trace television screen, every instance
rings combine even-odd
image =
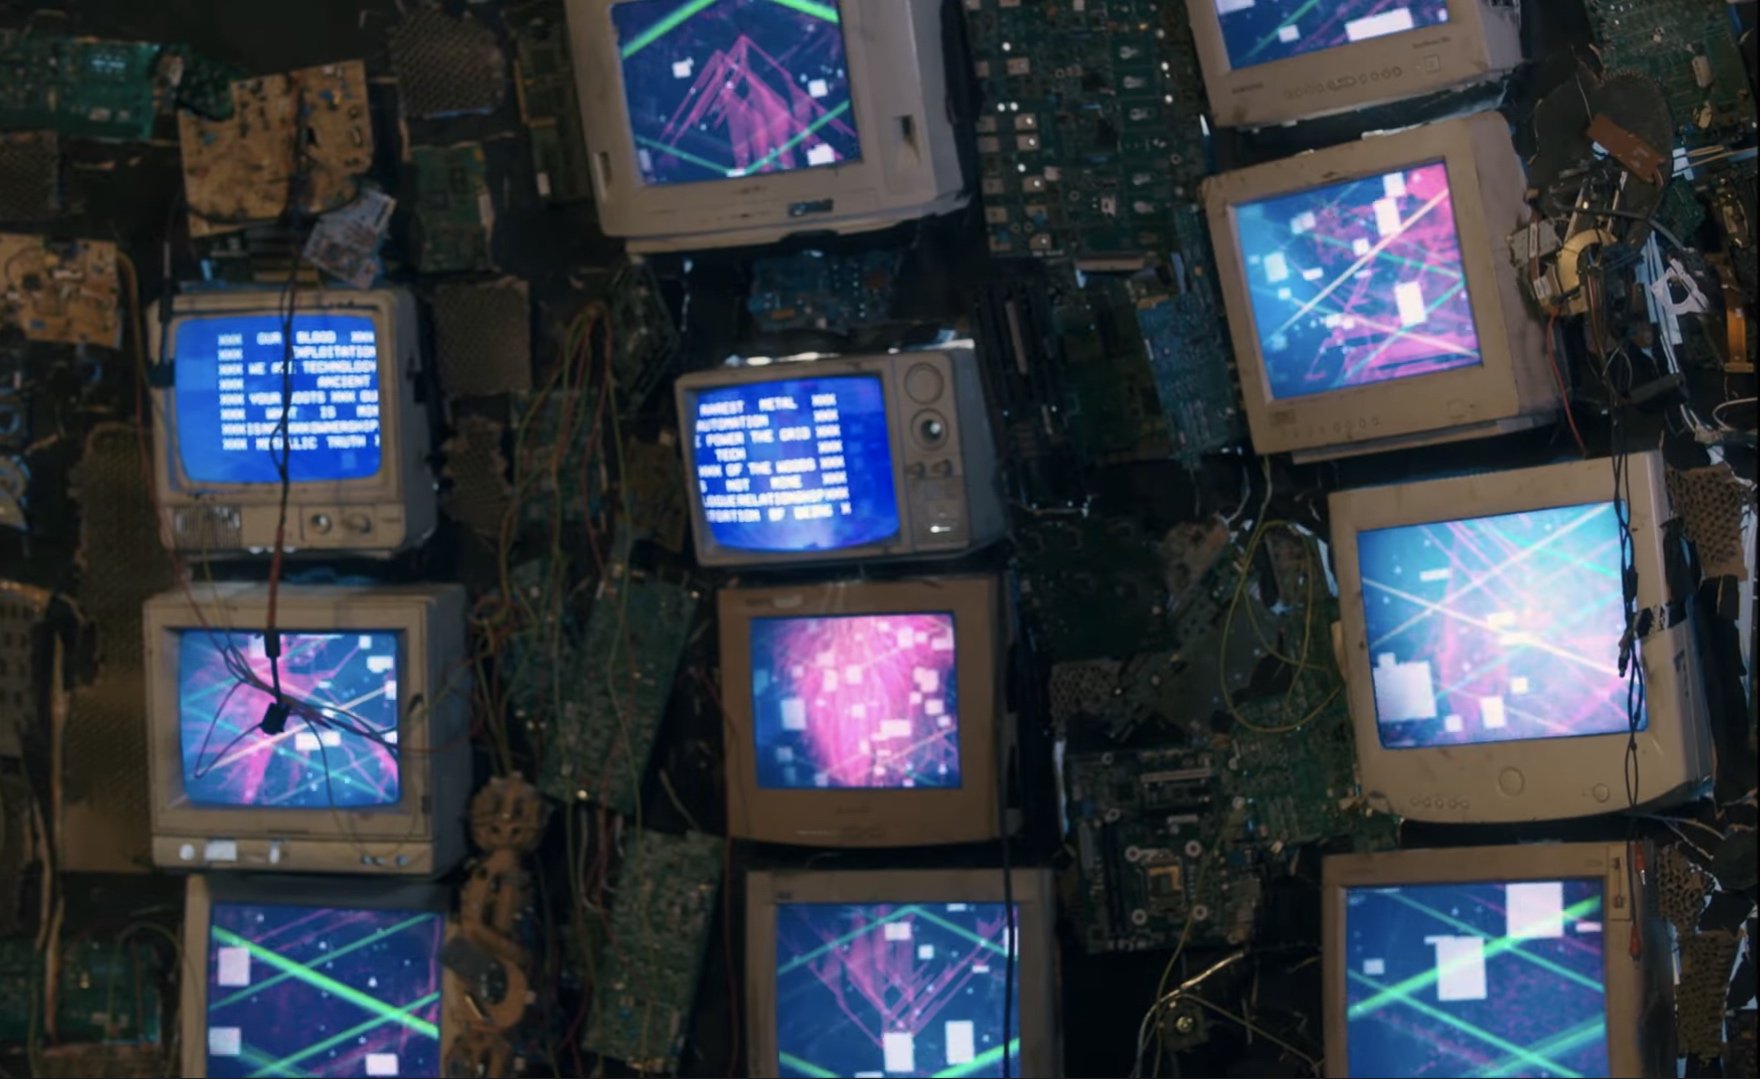
[[[259,729],[272,698],[270,665],[262,634],[188,629],[178,631],[178,676],[183,783],[187,800],[198,806],[291,809],[356,808],[397,805],[400,795],[400,774],[397,754],[399,633],[360,630],[344,633],[283,632],[280,677],[284,695],[352,728],[378,732],[378,739],[330,726],[312,726],[295,711],[282,734],[272,736]]]
[[[177,447],[185,476],[197,484],[278,484],[282,441],[280,425],[284,393],[290,393],[288,469],[291,483],[339,481],[374,477],[381,468],[379,345],[373,320],[365,315],[295,314],[291,385],[284,385],[283,317],[275,314],[190,318],[178,324],[175,341],[174,390]]]
[[[1337,0],[1322,5],[1311,0],[1214,0],[1231,68],[1242,69],[1448,21],[1448,0],[1411,3],[1394,0]]]
[[[750,625],[754,734],[758,784],[764,788],[959,788],[961,778],[955,620],[951,612],[754,619]]]
[[[884,388],[879,376],[788,378],[705,389],[694,394],[694,458],[705,519],[714,542],[726,548],[775,552],[835,550],[886,541],[901,529]]]
[[[1438,161],[1237,205],[1233,212],[1269,394],[1275,399],[1287,399],[1480,365],[1482,360],[1445,163]]]
[[[1628,730],[1627,682],[1617,665],[1625,622],[1619,526],[1613,502],[1363,531],[1357,539],[1373,690],[1381,743],[1388,748],[1411,748],[1618,733]]]
[[[779,904],[776,916],[776,1041],[780,1076],[1002,1076],[1003,1011],[1007,982],[1007,909],[1000,903],[872,904]],[[1017,950],[1009,1029],[1009,1075],[1020,1075],[1019,955]]]
[[[633,0],[611,6],[630,126],[643,182],[655,185],[714,180],[832,165],[861,158],[838,0],[782,3],[777,0]]]
[[[247,904],[215,901],[210,915],[206,1033],[209,1077],[282,1076],[430,1076],[439,1075],[444,917],[438,912]]]
[[[1598,1076],[1610,1075],[1604,986],[1603,883],[1598,879],[1353,888],[1346,893],[1346,1023],[1350,1076],[1461,1076],[1465,1075]]]

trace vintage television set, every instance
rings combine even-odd
[[[1253,445],[1260,454],[1292,452],[1302,461],[1491,435],[1541,425],[1555,414],[1559,390],[1548,364],[1543,325],[1523,301],[1507,237],[1525,222],[1525,174],[1503,117],[1487,113],[1382,135],[1213,177],[1205,183],[1205,199]]]
[[[421,352],[415,300],[403,291],[299,291],[293,291],[291,374],[284,382],[281,369],[288,360],[286,294],[283,290],[195,292],[180,296],[154,339],[161,352],[154,377],[153,405],[155,481],[162,540],[189,558],[235,556],[274,547],[281,502],[281,414],[284,396],[290,401],[286,549],[328,555],[343,553],[385,557],[422,541],[436,525],[436,485],[426,462],[431,449],[427,413],[416,398]]]
[[[238,875],[189,877],[186,892],[181,1018],[182,1076],[221,1078],[265,1075],[422,1077],[451,1074],[441,1067],[454,1024],[447,1010],[463,996],[441,962],[449,926],[450,891],[434,885],[341,878],[291,878]]]
[[[1672,945],[1641,868],[1655,859],[1622,841],[1399,851],[1328,856],[1322,870],[1325,1073],[1331,1077],[1495,1075],[1608,1077],[1674,1075]]]
[[[697,558],[703,566],[745,566],[952,556],[989,543],[1005,533],[1006,519],[980,373],[971,350],[957,348],[716,369],[683,376],[676,385]]]
[[[466,594],[459,585],[281,586],[277,602],[278,661],[269,656],[267,585],[232,583],[166,593],[147,602],[143,623],[148,695],[152,844],[155,864],[166,868],[433,876],[448,870],[464,853],[465,805],[472,778],[467,736],[470,681],[466,647]],[[277,680],[286,710],[278,725],[271,713]]]
[[[773,242],[796,232],[860,232],[957,209],[970,198],[954,121],[960,107],[951,91],[945,40],[951,24],[944,0],[822,0],[785,4],[768,0],[568,0],[567,6],[590,169],[602,228],[637,251],[687,250]]]
[[[746,878],[747,992],[750,1056],[748,1075],[768,1077],[931,1075],[1052,1077],[1062,1074],[1056,1007],[1054,887],[1050,870],[1015,869],[1006,890],[1001,869],[814,871],[754,872]],[[1007,900],[1013,892],[1012,936]]]
[[[913,846],[989,840],[1002,836],[1006,816],[998,778],[1010,734],[1001,712],[1000,671],[1006,652],[999,581],[990,577],[939,577],[902,582],[856,581],[768,588],[722,589],[718,594],[722,704],[728,720],[728,811],[732,836],[772,842],[837,847]]]
[[[1432,92],[1453,89],[1498,78],[1521,64],[1520,5],[1506,0],[1344,0],[1320,4],[1304,0],[1195,0],[1187,6],[1211,107],[1220,126],[1258,126],[1283,123],[1384,104]]]
[[[1713,751],[1691,622],[1664,613],[1641,628],[1641,684],[1629,684],[1620,657],[1626,617],[1622,544],[1630,544],[1637,610],[1656,612],[1669,605],[1680,540],[1664,527],[1671,516],[1660,455],[1653,452],[1626,457],[1617,504],[1614,465],[1603,459],[1349,491],[1331,496],[1332,542],[1340,593],[1342,653],[1363,789],[1371,800],[1408,819],[1457,822],[1501,822],[1568,818],[1611,812],[1679,797],[1711,773]]]

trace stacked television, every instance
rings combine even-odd
[[[399,291],[332,293],[291,289],[197,292],[178,299],[160,330],[153,396],[155,498],[163,542],[181,560],[205,564],[179,588],[150,600],[143,611],[147,678],[153,861],[162,868],[188,871],[182,1042],[184,1075],[322,1074],[431,1075],[440,1073],[447,978],[439,958],[448,931],[449,892],[429,883],[464,855],[463,798],[469,786],[464,593],[459,586],[295,583],[305,555],[382,560],[423,540],[436,522],[427,417],[415,394],[422,357],[414,299]]]

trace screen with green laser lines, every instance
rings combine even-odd
[[[1355,888],[1346,896],[1346,1021],[1350,1076],[1607,1076],[1609,1067],[1604,970],[1603,883],[1597,879]]]

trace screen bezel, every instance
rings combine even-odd
[[[1525,180],[1514,181],[1512,190],[1490,193],[1485,186],[1523,175],[1505,120],[1493,112],[1424,126],[1223,174],[1207,180],[1204,192],[1222,290],[1254,447],[1261,454],[1347,445],[1352,442],[1412,436],[1517,416],[1523,409],[1526,368],[1536,357],[1516,356],[1510,342],[1534,321],[1514,290],[1513,271],[1505,272],[1506,230],[1491,219],[1498,209],[1519,207]],[[1237,206],[1440,161],[1446,167],[1455,222],[1480,351],[1480,365],[1284,399],[1271,396],[1237,223]],[[1540,347],[1537,324],[1532,326],[1536,351]],[[1480,155],[1493,153],[1501,160],[1482,160]]]
[[[1002,826],[998,787],[1000,710],[998,674],[1005,645],[1002,639],[999,583],[992,577],[951,577],[902,582],[847,582],[789,588],[721,590],[718,594],[722,705],[726,720],[729,829],[733,836],[782,843],[836,846],[891,846],[979,841],[1001,837]],[[751,684],[750,624],[757,618],[932,612],[949,612],[954,617],[960,717],[961,786],[954,788],[762,788],[758,783]],[[840,828],[816,827],[834,821]]]
[[[776,908],[782,904],[807,903],[851,904],[893,902],[939,903],[944,902],[1003,903],[1002,869],[998,869],[751,872],[746,880],[746,997],[748,1006],[749,1074],[768,1077],[780,1074],[775,1031]],[[1061,1038],[1057,1023],[1053,876],[1048,869],[1014,869],[1010,878],[1017,911],[1019,1005],[1020,1075],[1052,1077],[1062,1074]]]
[[[1330,500],[1332,550],[1340,600],[1341,658],[1355,733],[1362,788],[1372,797],[1386,797],[1391,811],[1413,819],[1464,821],[1555,819],[1623,809],[1627,732],[1559,738],[1389,749],[1381,745],[1373,690],[1357,539],[1358,532],[1612,501],[1613,469],[1608,458],[1335,493]],[[1693,721],[1686,681],[1693,674],[1676,664],[1683,645],[1677,632],[1664,630],[1643,640],[1648,724],[1636,737],[1642,763],[1640,801],[1652,800],[1690,777],[1687,724]],[[1665,603],[1668,587],[1664,524],[1669,516],[1660,454],[1632,454],[1630,520],[1640,609]],[[1503,788],[1503,774],[1512,768],[1527,775],[1515,795]]]
[[[441,886],[356,878],[293,877],[238,874],[221,876],[190,875],[186,884],[183,939],[184,943],[180,1013],[182,1044],[182,1075],[198,1079],[208,1076],[207,1003],[211,912],[213,903],[328,907],[340,909],[433,911],[444,919],[443,943],[452,939],[457,927],[451,915],[451,894]],[[461,993],[453,973],[441,966],[441,984],[439,1058],[443,1071],[447,1051],[455,1032],[452,1010]]]
[[[1603,882],[1604,989],[1607,1003],[1608,1055],[1611,1075],[1642,1075],[1644,1071],[1643,1025],[1645,980],[1641,962],[1624,943],[1647,913],[1636,909],[1644,900],[1633,887],[1633,857],[1625,843],[1548,843],[1531,845],[1413,850],[1328,856],[1322,862],[1322,953],[1325,1007],[1325,1069],[1327,1076],[1349,1076],[1346,964],[1346,893],[1353,889],[1410,885],[1495,883],[1537,880],[1598,879]]]

